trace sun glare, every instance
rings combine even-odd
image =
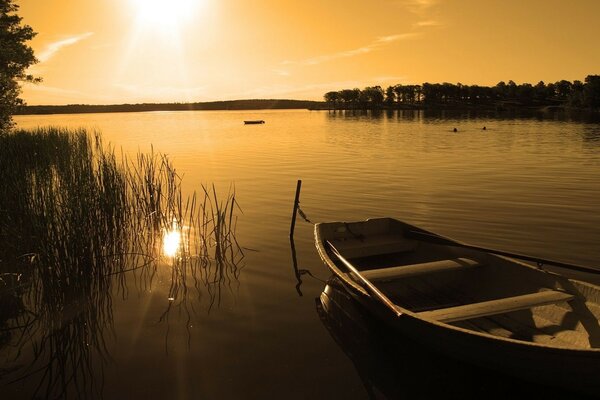
[[[163,241],[163,246],[164,254],[169,257],[174,257],[177,253],[180,247],[181,243],[181,233],[178,229],[173,229],[173,230],[166,232]]]
[[[130,0],[139,23],[164,30],[169,29],[175,29],[190,20],[194,13],[199,2],[198,0],[172,0],[168,1],[160,0]]]

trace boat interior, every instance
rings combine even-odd
[[[368,280],[390,299],[400,312],[410,311],[420,318],[431,320],[497,336],[559,347],[588,349],[600,347],[600,287],[564,277],[521,262],[476,250],[440,244],[425,240],[415,239],[411,232],[431,233],[390,218],[381,218],[357,222],[320,224],[316,230],[324,249],[342,277],[356,287],[360,280],[346,269],[327,246],[326,240]]]

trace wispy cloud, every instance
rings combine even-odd
[[[58,51],[67,46],[73,45],[93,35],[93,32],[89,32],[77,35],[76,35],[51,43],[43,50],[38,54],[38,58],[41,62],[45,62],[52,58]]]
[[[283,76],[289,76],[291,75],[290,71],[283,69],[273,69],[273,72],[278,75]]]
[[[434,6],[438,3],[438,0],[402,0],[402,4],[407,7],[409,11],[421,16],[427,13]]]
[[[298,61],[284,61],[281,65],[316,65],[331,61],[336,59],[345,58],[366,54],[395,42],[415,38],[421,34],[418,32],[410,32],[408,33],[396,34],[380,37],[376,39],[372,42],[364,46],[353,49],[325,55],[310,58]]]
[[[422,20],[424,21],[419,21],[414,24],[413,26],[417,28],[426,27],[432,27],[439,26],[442,24],[438,21],[434,20]]]

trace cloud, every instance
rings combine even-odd
[[[395,42],[415,38],[421,34],[418,32],[410,32],[408,33],[396,34],[380,37],[376,39],[368,45],[353,49],[335,53],[310,58],[298,61],[286,61],[282,62],[282,65],[291,65],[295,64],[300,65],[316,65],[338,59],[351,57],[366,54]]]
[[[292,74],[288,71],[283,69],[273,69],[273,72],[278,75],[281,76],[289,76]]]
[[[435,20],[422,20],[424,21],[419,21],[414,24],[414,27],[420,28],[421,27],[432,27],[439,26],[442,24],[441,23]]]
[[[51,59],[57,52],[63,48],[77,43],[93,35],[93,31],[81,34],[72,36],[52,43],[46,46],[46,48],[39,53],[37,57],[41,62],[45,62]]]
[[[422,15],[426,13],[434,6],[438,3],[438,0],[403,0],[402,3],[407,9],[413,13],[418,15]]]

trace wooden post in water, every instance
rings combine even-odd
[[[299,202],[300,193],[301,189],[302,181],[298,179],[294,203],[290,231],[290,239],[293,239],[294,232],[297,213]]]

